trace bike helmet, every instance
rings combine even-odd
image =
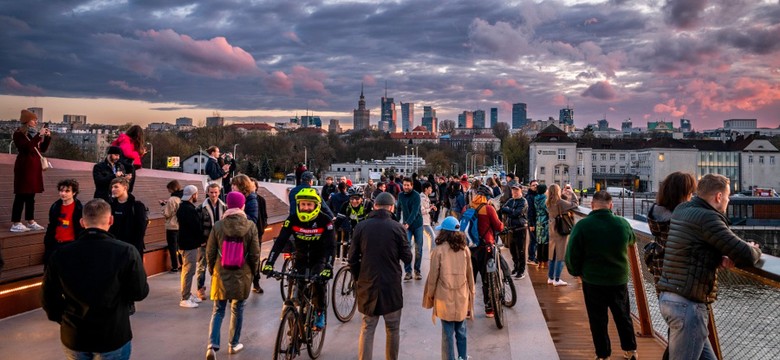
[[[353,186],[349,188],[347,192],[349,197],[363,197],[363,189],[357,186]]]
[[[488,187],[484,185],[482,185],[476,190],[476,194],[485,196],[488,199],[492,198],[493,194],[492,190]]]
[[[317,192],[314,188],[302,188],[295,196],[296,205],[296,209],[298,208],[299,201],[311,201],[316,204],[315,209],[310,212],[301,212],[300,210],[296,210],[299,220],[303,222],[308,222],[314,220],[319,215],[321,208],[321,199]]]

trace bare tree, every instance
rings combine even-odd
[[[451,134],[455,128],[456,123],[452,120],[446,119],[448,120],[444,120],[439,123],[439,132],[442,134]]]

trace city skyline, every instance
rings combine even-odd
[[[0,79],[0,118],[16,118],[23,107],[44,107],[47,121],[61,119],[63,114],[82,114],[95,121],[116,124],[128,122],[172,122],[178,117],[192,117],[197,125],[216,110],[229,121],[257,120],[280,121],[309,112],[350,126],[361,84],[365,84],[366,108],[372,111],[371,125],[377,125],[385,83],[396,104],[408,102],[437,109],[438,120],[453,119],[464,111],[498,109],[500,122],[511,123],[511,104],[528,103],[528,117],[534,120],[556,117],[566,105],[575,110],[575,124],[580,127],[606,117],[613,125],[630,117],[639,127],[648,121],[675,121],[691,118],[693,129],[720,128],[724,119],[757,118],[760,127],[777,127],[780,123],[780,4],[775,0],[749,1],[609,0],[441,2],[423,1],[373,2],[326,0],[312,3],[174,1],[145,3],[95,1],[56,3],[42,1],[34,5],[2,0]],[[413,126],[422,123],[417,111]]]

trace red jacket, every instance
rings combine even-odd
[[[13,133],[13,141],[18,151],[14,166],[14,194],[32,194],[44,192],[44,188],[42,170],[39,153],[35,151],[36,147],[41,153],[45,153],[51,141],[51,137],[42,137],[39,133],[30,139],[27,134],[18,130]]]
[[[485,243],[492,244],[495,242],[494,232],[499,232],[503,230],[503,224],[500,220],[495,209],[490,204],[486,203],[477,213],[478,229],[480,236]]]
[[[132,139],[127,134],[121,133],[117,139],[113,141],[111,145],[120,147],[125,157],[132,160],[134,168],[141,168],[141,157]]]

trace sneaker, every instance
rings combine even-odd
[[[630,360],[638,360],[637,351],[635,350],[631,351],[624,351],[624,358]]]
[[[410,273],[406,273],[403,279],[404,281],[408,281],[412,279],[412,274]]]
[[[528,260],[526,263],[529,265],[537,265],[537,262],[534,260]]]
[[[525,273],[518,273],[515,278],[518,280],[523,279],[527,276],[526,275]]]
[[[175,268],[173,268],[168,272],[172,273],[176,273],[180,271],[181,270],[177,267]]]
[[[190,308],[197,308],[199,305],[191,300],[192,299],[189,299],[185,300],[181,300],[179,305],[181,306],[179,307]]]
[[[243,344],[239,343],[234,346],[229,346],[228,349],[228,353],[231,354],[236,354],[240,352],[244,348]]]
[[[489,318],[494,318],[494,314],[493,310],[486,310],[486,317]]]
[[[190,302],[191,301],[197,304],[201,303],[203,301],[200,298],[195,296],[191,294],[190,298]]]
[[[201,300],[207,300],[208,298],[207,294],[206,293],[206,288],[204,287],[197,290],[197,297]]]
[[[315,320],[314,327],[316,328],[315,330],[321,329],[325,328],[326,324],[325,314],[321,312],[318,312]]]
[[[259,282],[259,278],[257,278],[253,283],[253,291],[256,293],[260,294],[264,293],[264,291],[260,285]]]
[[[517,274],[517,269],[513,269],[511,272],[511,275],[513,275]]]
[[[27,227],[20,223],[17,223],[13,224],[10,230],[11,232],[15,232],[18,233],[30,231],[31,229]]]
[[[45,228],[34,221],[29,221],[27,227],[28,228],[32,231],[38,231],[45,230]]]
[[[418,272],[416,272],[414,276],[415,281],[416,280],[420,280],[422,279],[422,275]]]
[[[216,360],[216,353],[212,348],[208,348],[206,354],[206,360]]]
[[[567,286],[568,284],[568,283],[562,280],[557,280],[553,282],[553,285],[557,287],[558,286]]]
[[[547,284],[554,284],[554,280],[549,278],[547,280]]]

